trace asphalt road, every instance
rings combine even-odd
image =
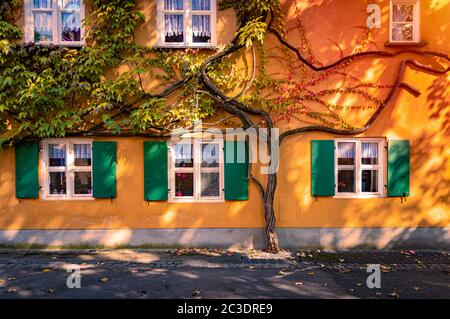
[[[0,298],[192,298],[196,299],[207,298],[450,298],[450,268],[430,269],[418,269],[388,270],[381,271],[381,288],[369,289],[366,284],[368,273],[363,269],[348,269],[344,263],[340,269],[305,266],[300,263],[296,268],[290,269],[274,266],[270,268],[262,268],[258,266],[233,267],[235,258],[226,259],[211,266],[207,263],[194,267],[173,265],[173,267],[153,268],[147,266],[148,262],[141,260],[130,265],[125,262],[130,259],[118,253],[113,254],[116,261],[122,257],[121,262],[103,264],[101,260],[85,258],[90,254],[71,254],[79,257],[76,262],[82,265],[81,269],[80,288],[68,288],[66,284],[68,276],[65,267],[73,262],[73,257],[67,260],[56,254],[42,254],[20,255],[3,253],[0,257]],[[178,256],[177,261],[188,263],[192,256]],[[62,261],[57,267],[51,265],[56,260]],[[89,261],[83,265],[80,261]]]

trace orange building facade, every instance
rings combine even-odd
[[[373,247],[379,248],[402,247],[450,247],[450,103],[449,74],[435,74],[412,67],[406,68],[402,81],[421,93],[418,97],[401,88],[368,130],[358,135],[346,136],[312,132],[291,135],[281,145],[275,205],[278,233],[282,247],[315,247],[338,248]],[[98,245],[168,245],[238,247],[262,247],[264,243],[264,220],[262,204],[257,188],[249,182],[247,198],[229,200],[221,193],[227,183],[226,169],[212,165],[209,169],[185,167],[178,171],[171,167],[175,149],[168,156],[168,200],[145,200],[144,143],[164,140],[138,137],[79,137],[73,139],[39,140],[38,169],[39,191],[38,198],[18,198],[16,193],[17,179],[17,149],[11,148],[0,151],[0,243],[37,243],[55,245],[87,244]],[[445,0],[397,1],[351,1],[341,0],[321,1],[283,0],[282,5],[287,30],[294,30],[287,38],[295,47],[300,45],[295,29],[299,15],[316,60],[325,66],[359,50],[414,51],[435,51],[448,55],[450,51],[450,2]],[[61,176],[51,163],[59,159],[51,145],[66,144],[64,160],[73,164],[65,168],[67,182],[71,177],[76,187],[67,186],[63,192],[75,194],[85,180],[93,163],[77,166],[84,158],[75,144],[83,145],[110,140],[116,144],[115,198],[93,198],[90,187],[83,196],[58,196],[59,189],[49,176]],[[358,59],[348,66],[348,72],[363,81],[387,84],[394,84],[402,60],[413,59],[436,68],[442,67],[434,58],[413,51],[391,57],[373,57]],[[313,141],[334,141],[334,175],[332,194],[321,196],[313,191]],[[215,1],[210,1],[210,27],[199,31],[200,37],[208,38],[202,45],[220,49],[229,43],[237,30],[237,20],[232,9],[218,10]],[[389,196],[388,182],[389,144],[398,140],[407,141],[409,146],[408,193]],[[135,35],[138,43],[173,50],[176,44],[164,45],[161,41],[170,41],[162,23],[157,1],[139,1],[138,6],[147,19]],[[198,180],[203,181],[203,174],[209,174],[208,181],[218,189],[218,193],[194,186],[190,200],[179,200],[185,190],[177,188],[177,174],[198,175]],[[364,97],[334,94],[325,98],[329,103],[364,104]],[[347,117],[355,126],[364,124],[374,111],[348,112]],[[284,62],[275,59],[269,63],[269,72],[275,73],[285,68]],[[318,89],[337,88],[341,82],[331,79],[318,83]],[[281,132],[304,124],[294,121],[276,123]],[[280,45],[275,36],[267,33],[264,46],[269,49]],[[143,80],[148,90],[157,85],[157,79],[148,78]],[[27,37],[28,20],[25,15],[22,23]],[[361,27],[369,24],[374,24],[367,35]],[[243,64],[249,59],[249,51],[238,60]],[[380,89],[378,96],[384,100],[388,91]],[[261,176],[258,164],[253,167],[255,175]],[[199,27],[192,19],[191,31]],[[81,10],[90,10],[86,3]]]

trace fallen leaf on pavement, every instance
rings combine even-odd
[[[17,291],[17,289],[13,288],[11,288],[7,290],[8,293],[12,293]]]
[[[399,295],[395,292],[391,292],[393,293],[389,294],[390,297],[395,298],[399,298]]]
[[[345,262],[345,259],[338,259],[340,263],[341,261],[341,263]]]
[[[363,284],[362,283],[358,283],[355,285],[359,286],[363,286]]]
[[[0,284],[4,284],[6,281],[4,279],[0,279]]]
[[[15,277],[11,277],[7,279],[9,280],[7,281],[13,281],[17,279]]]
[[[109,281],[109,278],[105,277],[102,278],[98,281],[105,283]]]
[[[379,292],[376,293],[377,296],[381,296],[381,293]]]
[[[296,282],[295,285],[300,286],[305,284],[302,282]]]
[[[421,288],[419,287],[413,287],[413,289],[417,291],[421,290]]]
[[[51,271],[52,270],[48,268],[44,268],[40,270],[42,271],[40,272],[46,273]]]
[[[199,296],[200,295],[200,291],[198,290],[194,290],[192,294],[192,296]]]
[[[51,288],[46,291],[49,293],[54,293],[55,291],[55,289],[51,289]]]
[[[311,275],[315,275],[315,272],[309,272],[306,274]]]

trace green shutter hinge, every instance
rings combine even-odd
[[[114,198],[112,194],[110,196],[111,203],[113,203],[113,198]]]
[[[403,192],[401,198],[401,204],[406,203],[406,199],[407,195],[406,192]]]
[[[315,197],[316,202],[318,202],[318,195],[316,192],[313,196]]]

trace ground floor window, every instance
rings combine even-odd
[[[217,141],[195,140],[191,142],[179,142],[170,146],[169,167],[169,188],[170,200],[175,201],[223,201],[223,141]]]
[[[92,141],[67,139],[49,139],[42,142],[42,163],[42,190],[44,199],[75,199],[92,198]]]
[[[383,196],[384,192],[384,139],[335,139],[335,166],[336,170],[335,175],[335,192],[337,196],[356,196],[360,197],[369,196]]]

